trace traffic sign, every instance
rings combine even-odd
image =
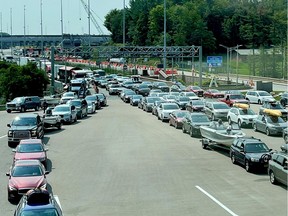
[[[207,64],[210,68],[211,66],[213,67],[217,67],[222,66],[222,56],[207,56]]]

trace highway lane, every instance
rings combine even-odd
[[[271,185],[267,173],[247,173],[244,168],[231,163],[226,151],[216,148],[209,150],[203,150],[199,139],[193,138],[160,121],[154,116],[128,104],[124,104],[116,95],[108,98],[109,106],[73,125],[65,125],[62,131],[52,131],[46,134],[44,140],[49,148],[48,155],[51,162],[51,172],[47,177],[53,192],[58,195],[66,215],[78,216],[111,215],[201,215],[280,215],[287,215],[287,191],[284,187]],[[11,215],[16,207],[8,202],[6,191],[7,177],[3,175],[8,170],[12,160],[12,154],[7,145],[7,137],[0,138],[0,168],[3,174],[0,178],[1,186],[0,201],[1,215]],[[279,149],[284,140],[280,137],[268,137],[264,134],[254,133],[252,129],[245,129],[246,133],[262,139],[270,148]],[[17,114],[0,113],[0,137],[7,132],[6,124]],[[258,105],[252,105],[256,109]]]

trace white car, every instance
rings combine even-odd
[[[64,104],[68,101],[70,100],[77,99],[78,97],[76,93],[77,92],[67,92],[63,94],[60,100],[60,104]]]
[[[200,100],[200,98],[193,92],[182,92],[181,91],[180,96],[184,96],[189,97],[190,100]]]
[[[170,119],[170,113],[174,112],[172,111],[180,110],[180,106],[179,108],[178,104],[174,103],[161,103],[157,108],[158,119],[162,121],[162,122],[167,121],[171,120]]]
[[[77,111],[75,107],[68,104],[60,104],[62,105],[57,105],[52,111],[52,115],[59,115],[61,117],[61,121],[64,123],[68,123],[70,124],[77,121]]]
[[[261,91],[258,90],[254,91],[248,91],[245,96],[246,99],[250,101],[250,103],[254,103],[263,104],[263,100],[264,101],[274,102],[275,100],[275,98],[270,94],[266,91]]]
[[[174,95],[165,95],[162,97],[165,101],[170,102],[176,102],[176,96]]]
[[[96,106],[95,102],[91,100],[87,100],[87,106],[88,104],[87,111],[88,114],[92,114],[96,112]]]
[[[240,128],[241,128],[241,126],[247,127],[248,126],[252,126],[253,120],[253,119],[257,118],[258,115],[250,108],[249,107],[245,108],[237,107],[232,107],[228,112],[227,116],[228,122],[229,124],[236,123],[237,123]]]

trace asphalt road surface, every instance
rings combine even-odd
[[[226,215],[257,216],[272,215],[287,216],[287,190],[284,186],[272,185],[269,181],[269,177],[265,172],[247,173],[243,167],[232,164],[228,155],[228,151],[215,147],[204,151],[198,138],[192,138],[187,134],[183,134],[181,130],[170,127],[168,123],[163,123],[150,113],[145,112],[122,102],[117,96],[112,96],[108,98],[109,106],[72,125],[65,125],[61,131],[51,130],[45,135],[44,141],[49,149],[48,154],[50,162],[48,166],[51,172],[48,176],[49,188],[53,193],[59,196],[65,216],[141,216],[189,216]],[[7,178],[5,174],[8,170],[12,161],[12,151],[7,145],[7,125],[17,113],[8,114],[2,110],[0,114],[0,169],[2,173],[0,180],[0,202],[1,216],[13,215],[16,206],[7,202]],[[262,139],[270,148],[277,149],[284,143],[282,137],[269,137],[259,132],[255,133],[252,129],[244,129],[245,133]],[[258,108],[256,104],[252,107]]]

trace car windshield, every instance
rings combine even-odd
[[[206,115],[191,115],[192,121],[195,122],[210,122],[210,121]]]
[[[251,109],[239,109],[240,116],[241,115],[256,115],[256,113]]]
[[[285,122],[281,117],[273,116],[268,116],[267,118],[267,122],[270,123],[274,124],[277,123],[284,123]]]
[[[211,89],[210,92],[213,93],[219,93],[220,91],[216,89]]]
[[[19,146],[18,144],[17,151],[17,152],[22,153],[28,153],[39,152],[43,152],[44,150],[41,144],[20,144]]]
[[[238,94],[240,95],[230,95],[230,99],[245,99],[244,95],[242,95]]]
[[[178,118],[182,118],[189,112],[181,111],[183,112],[180,111],[178,112],[174,112],[175,116]]]
[[[53,111],[54,112],[69,112],[70,110],[69,106],[57,106],[59,107],[56,106]]]
[[[63,96],[64,97],[74,97],[74,93],[72,92],[66,92],[68,93],[64,93]]]
[[[247,143],[245,146],[245,152],[250,153],[254,153],[269,152],[269,148],[263,143]]]
[[[17,126],[31,126],[36,125],[36,118],[30,117],[32,118],[27,117],[23,118],[25,117],[17,117],[13,120],[12,125]]]
[[[259,95],[262,96],[272,96],[267,92],[259,92]]]
[[[203,105],[204,107],[204,102],[200,100],[195,100],[191,103],[194,105],[198,105],[196,106]]]
[[[177,97],[174,95],[166,95],[165,98],[168,99],[175,99]]]
[[[164,104],[163,107],[164,110],[168,110],[179,109],[178,105],[176,104]]]
[[[96,96],[100,99],[104,99],[104,95],[102,94],[97,94]]]
[[[154,98],[147,98],[147,102],[150,103],[154,103],[156,101],[162,100],[160,98],[156,97]]]
[[[284,107],[279,103],[271,103],[270,106],[271,109],[284,109]]]
[[[190,87],[194,90],[199,90],[201,88],[197,86],[192,86],[194,87]]]
[[[19,97],[15,98],[11,101],[14,103],[20,103],[24,101],[24,98],[22,97]]]
[[[29,208],[28,210],[23,210],[20,215],[21,216],[59,216],[59,215],[56,209],[54,208],[49,208],[33,209]]]
[[[167,84],[165,83],[160,82],[162,83],[158,83],[158,86],[167,86]]]
[[[72,106],[73,105],[77,107],[80,107],[81,105],[81,101],[76,100],[78,101],[73,101],[69,100],[71,101],[66,102]]]
[[[91,96],[87,96],[86,95],[85,100],[90,101],[96,101],[97,100],[96,96],[92,95]]]
[[[219,103],[218,105],[218,103],[213,105],[214,107],[214,109],[229,109],[229,106],[226,104]]]
[[[142,84],[137,87],[141,88],[149,88],[149,86],[145,84]]]
[[[41,166],[15,166],[11,173],[13,177],[24,177],[35,176],[39,176],[43,175],[42,171],[40,167]]]
[[[178,100],[181,101],[189,101],[190,100],[189,97],[179,97]]]

